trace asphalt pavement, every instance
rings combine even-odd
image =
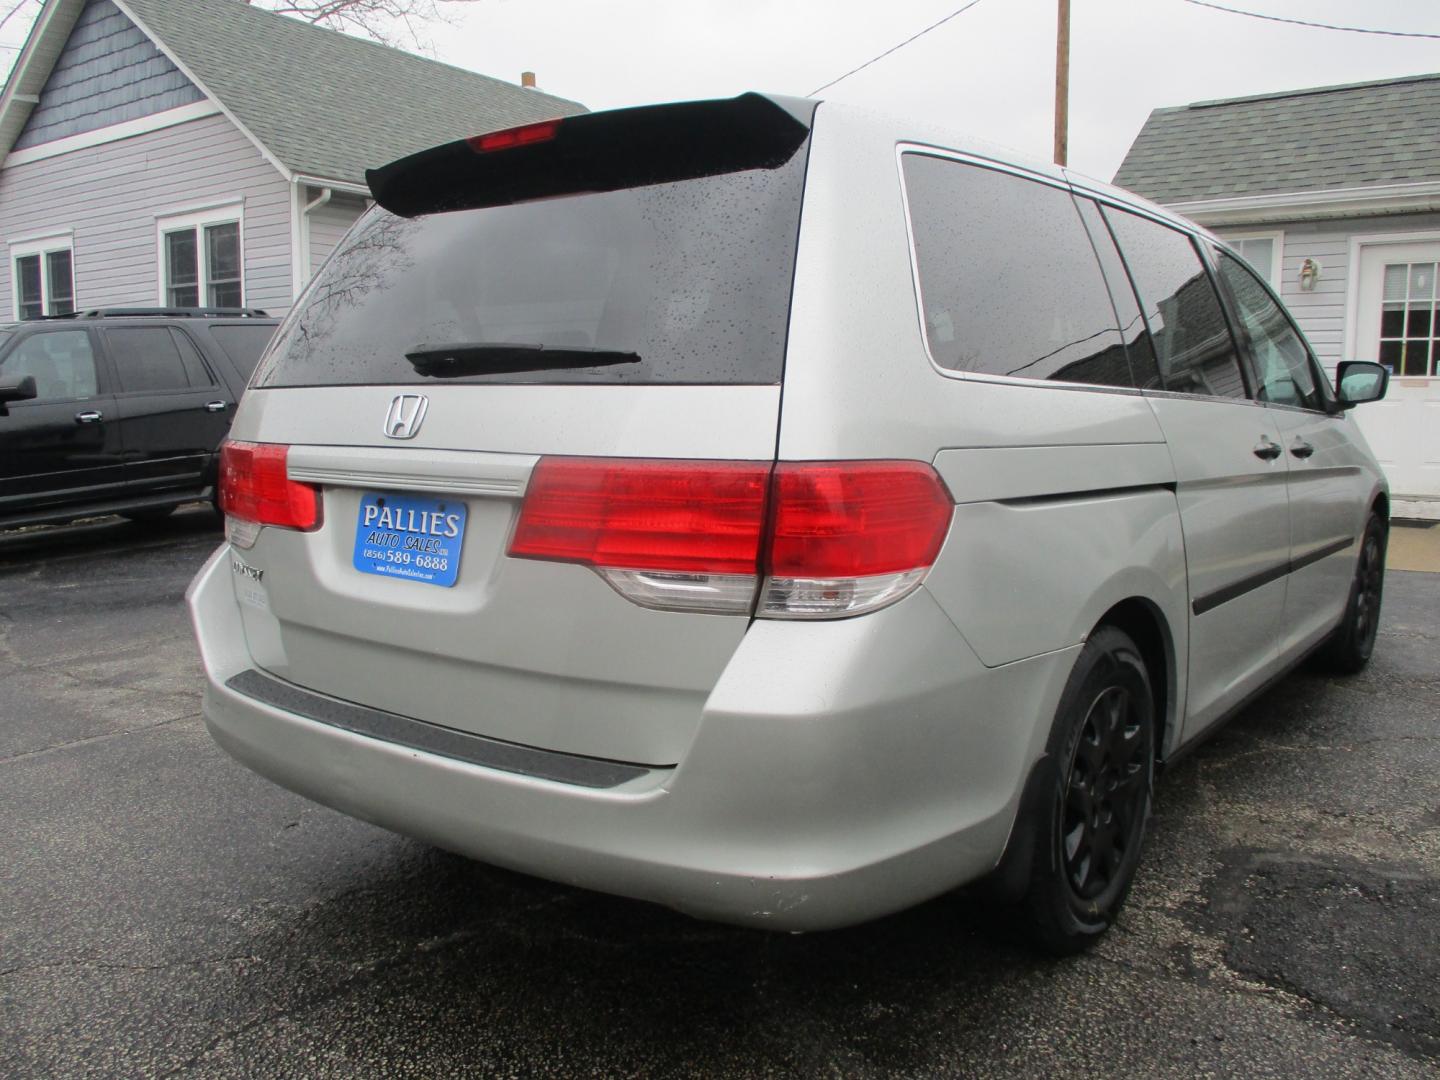
[[[234,763],[212,743],[199,716],[200,671],[182,604],[184,586],[220,538],[213,514],[197,509],[152,528],[109,521],[0,539],[0,1076],[399,1077],[578,1075],[611,1076],[1440,1076],[1440,574],[1391,570],[1376,657],[1365,674],[1341,681],[1303,670],[1289,677],[1163,777],[1140,877],[1119,925],[1093,953],[1060,962],[1031,953],[998,913],[959,895],[853,930],[794,937],[708,925],[648,905],[587,893],[486,867],[349,819],[277,788]]]

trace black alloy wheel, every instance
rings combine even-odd
[[[1150,810],[1156,748],[1155,704],[1148,671],[1139,650],[1129,636],[1113,626],[1101,626],[1091,636],[1078,657],[1064,691],[1047,747],[1047,758],[1053,763],[1050,793],[1036,827],[1036,842],[1026,906],[1035,938],[1046,950],[1063,955],[1086,949],[1114,922],[1133,881]]]
[[[1372,655],[1377,637],[1382,604],[1388,524],[1378,513],[1371,513],[1361,543],[1346,610],[1339,625],[1318,655],[1321,666],[1337,674],[1354,674],[1363,669]]]
[[[1130,688],[1109,684],[1092,702],[1077,741],[1067,780],[1060,832],[1061,854],[1070,886],[1076,897],[1089,902],[1104,893],[1123,870],[1126,855],[1143,824],[1149,793],[1149,762],[1152,756],[1147,709],[1144,716],[1133,705]]]

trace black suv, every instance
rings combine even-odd
[[[257,309],[198,309],[111,308],[0,327],[0,527],[61,521],[113,512],[135,519],[162,517],[184,502],[213,498],[218,447],[251,374],[278,321]]]

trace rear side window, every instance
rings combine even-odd
[[[1247,396],[1232,336],[1214,286],[1191,239],[1186,234],[1128,212],[1106,207],[1104,211],[1127,264],[1148,325],[1164,389],[1174,392],[1241,399]]]
[[[263,387],[427,382],[698,384],[776,384],[781,376],[808,141],[785,164],[653,185],[403,218],[376,207],[352,229],[287,319],[254,384]]]
[[[933,361],[951,370],[1122,387],[1137,386],[1117,324],[1116,316],[1094,251],[1070,193],[1053,186],[984,167],[917,153],[902,156],[925,336]]]
[[[214,377],[200,355],[196,346],[187,334],[172,327],[169,331],[182,359],[190,387],[207,387],[216,385]]]
[[[1239,319],[1248,335],[1256,382],[1256,396],[1259,400],[1317,410],[1324,409],[1325,403],[1306,347],[1280,306],[1252,272],[1226,252],[1217,252],[1217,266],[1221,277],[1234,299]]]
[[[112,328],[104,332],[115,366],[119,392],[151,392],[187,389],[192,385],[179,348],[169,327],[148,327],[144,328]],[[207,377],[203,385],[210,384]]]
[[[233,363],[241,376],[248,381],[255,369],[261,355],[273,336],[275,327],[269,324],[235,324],[231,325],[214,325],[210,327],[211,336]]]

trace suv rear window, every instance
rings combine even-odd
[[[247,380],[254,371],[261,355],[275,333],[274,323],[252,324],[222,324],[210,326],[210,333],[235,366],[241,376]]]
[[[377,207],[350,233],[284,323],[254,383],[258,387],[414,383],[430,381],[504,383],[773,384],[780,382],[806,158],[804,143],[783,165],[544,200],[403,218]]]

